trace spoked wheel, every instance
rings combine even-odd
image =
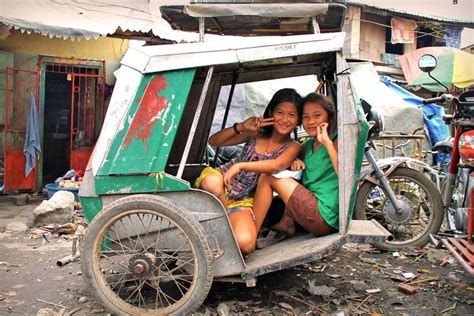
[[[407,246],[421,247],[428,243],[430,233],[437,233],[443,220],[443,208],[441,195],[433,183],[425,176],[421,173],[409,168],[402,168],[395,169],[390,175],[389,180],[390,186],[395,194],[401,207],[401,211],[397,211],[381,188],[373,183],[367,181],[362,185],[357,193],[356,204],[354,215],[356,219],[375,219],[393,235],[395,239],[374,245],[382,249],[402,249]]]
[[[198,307],[205,299],[212,283],[212,253],[201,225],[192,216],[182,209],[162,198],[150,195],[137,195],[120,199],[110,204],[99,213],[89,226],[83,243],[82,260],[82,269],[85,279],[100,302],[112,312],[121,315],[180,315],[189,313]]]

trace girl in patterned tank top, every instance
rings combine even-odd
[[[220,200],[226,209],[236,238],[242,253],[246,254],[254,251],[257,228],[253,211],[253,197],[260,173],[271,174],[289,167],[300,151],[300,145],[290,137],[291,133],[299,125],[301,115],[302,97],[293,89],[281,89],[275,93],[264,111],[263,117],[250,117],[243,122],[235,124],[211,136],[209,140],[210,145],[218,147],[228,146],[245,143],[243,151],[236,157],[226,164],[216,169],[209,167],[205,168],[196,182],[196,186],[213,194]]]
[[[256,217],[257,229],[261,226],[272,201],[274,190],[285,203],[286,207],[284,215],[280,222],[272,227],[273,233],[269,233],[256,243],[258,248],[262,248],[280,240],[282,235],[271,240],[270,236],[279,236],[274,231],[280,231],[288,236],[295,233],[295,221],[307,231],[316,236],[320,236],[337,232],[339,225],[338,194],[338,163],[336,125],[336,115],[334,107],[330,99],[323,95],[316,93],[311,93],[303,99],[303,108],[302,123],[303,127],[310,137],[302,146],[302,153],[304,153],[304,162],[297,159],[292,165],[292,170],[304,170],[301,184],[291,178],[278,179],[270,175],[262,175],[259,180],[258,186],[256,191],[254,209]]]

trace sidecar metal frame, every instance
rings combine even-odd
[[[215,256],[213,271],[215,280],[237,275],[251,284],[256,276],[316,260],[334,252],[346,242],[380,242],[390,234],[374,221],[351,221],[352,212],[367,132],[367,124],[351,86],[348,67],[342,55],[344,32],[283,37],[259,37],[237,42],[208,42],[129,49],[123,60],[101,134],[89,162],[79,194],[86,218],[89,222],[109,203],[126,196],[145,193],[159,195],[190,212],[203,227]],[[288,239],[276,245],[252,253],[244,259],[238,248],[227,215],[220,201],[209,193],[193,188],[193,182],[203,168],[203,159],[220,89],[224,85],[300,76],[309,74],[324,75],[336,84],[339,149],[339,182],[340,228],[338,233],[317,238],[308,234]]]

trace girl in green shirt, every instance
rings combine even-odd
[[[302,125],[311,138],[303,144],[304,156],[304,162],[297,159],[292,165],[292,170],[304,169],[302,184],[291,178],[277,178],[269,174],[261,174],[255,196],[254,207],[257,229],[260,228],[271,204],[273,191],[277,192],[286,205],[285,214],[279,223],[273,226],[274,230],[282,231],[289,236],[295,233],[295,221],[306,230],[316,236],[320,236],[336,232],[338,228],[339,215],[338,206],[338,162],[336,130],[336,115],[333,104],[326,96],[316,93],[311,93],[303,99],[303,108]]]

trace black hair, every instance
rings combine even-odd
[[[337,121],[335,108],[333,103],[330,98],[324,95],[314,92],[310,92],[303,100],[303,108],[306,103],[316,103],[321,105],[328,114],[328,119],[329,123],[328,132],[331,136],[335,134],[337,127]]]
[[[275,107],[279,104],[283,102],[291,102],[295,104],[297,110],[298,118],[298,125],[300,125],[301,121],[303,106],[302,98],[295,89],[289,88],[285,88],[279,90],[275,92],[272,98],[265,109],[263,116],[263,118],[268,118],[272,117],[272,113]],[[273,131],[273,125],[268,126],[260,128],[260,135],[266,138],[271,136]]]

